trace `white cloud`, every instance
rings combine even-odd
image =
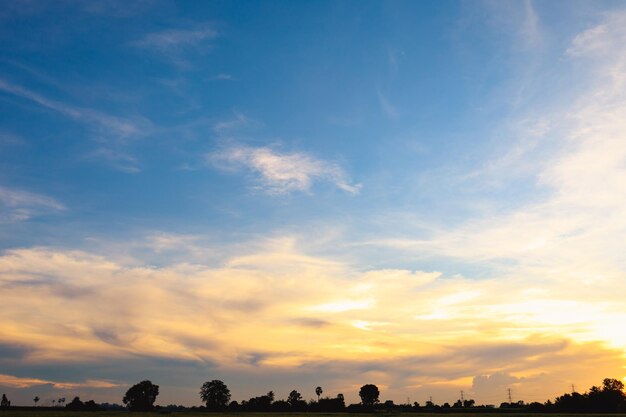
[[[12,84],[4,80],[0,79],[0,90],[31,101],[43,107],[53,110],[70,118],[90,125],[99,128],[104,137],[111,135],[122,139],[141,134],[143,129],[136,123],[129,120],[111,116],[93,109],[83,108],[73,106],[54,100],[48,98],[40,94],[15,84]]]
[[[190,52],[199,53],[208,52],[212,47],[212,42],[218,35],[217,31],[213,29],[210,25],[206,24],[190,29],[169,29],[162,31],[147,34],[142,38],[132,43],[131,45],[143,49],[154,51],[170,61],[180,69],[188,69],[192,66],[186,56]]]
[[[493,267],[502,273],[540,280],[573,280],[583,285],[601,284],[621,286],[626,264],[621,248],[626,224],[626,95],[623,87],[626,81],[626,54],[622,45],[626,42],[626,14],[621,13],[608,17],[598,25],[575,37],[568,51],[569,59],[576,60],[575,70],[588,75],[582,78],[579,72],[573,74],[584,90],[575,101],[568,97],[536,117],[538,126],[549,126],[550,130],[546,137],[540,128],[537,135],[525,127],[533,117],[522,115],[521,131],[512,134],[520,140],[504,152],[504,156],[487,167],[495,177],[505,177],[510,171],[523,164],[524,170],[515,180],[522,178],[539,191],[530,200],[510,204],[506,210],[486,210],[480,215],[454,227],[441,227],[423,239],[390,239],[379,243],[405,252],[457,258],[470,263]],[[484,186],[486,178],[480,178],[478,186]]]
[[[85,155],[85,158],[94,158],[106,161],[110,167],[116,170],[127,173],[139,173],[141,170],[138,165],[137,159],[131,155],[125,152],[108,148],[101,147],[88,154]]]
[[[525,20],[524,20],[521,31],[523,37],[526,43],[530,47],[537,47],[542,41],[543,37],[539,17],[536,12],[532,0],[524,0],[524,6]]]
[[[158,32],[150,33],[146,35],[141,39],[134,42],[135,46],[153,49],[166,53],[170,53],[177,49],[197,45],[214,39],[219,34],[212,28],[206,25],[195,29],[170,29]]]
[[[229,170],[237,170],[245,168],[259,175],[258,186],[268,192],[274,194],[283,194],[295,191],[309,191],[315,180],[326,180],[343,190],[352,194],[359,194],[360,184],[351,184],[343,170],[337,164],[317,159],[305,153],[300,152],[286,153],[280,153],[266,147],[255,148],[243,146],[229,148],[225,150],[207,155],[207,160],[217,166]]]
[[[65,210],[65,206],[54,199],[45,195],[39,194],[17,189],[0,186],[0,222],[11,222],[27,220],[34,216],[40,215],[51,212],[57,212]]]
[[[88,126],[94,138],[103,145],[100,148],[86,155],[87,158],[97,157],[110,164],[112,168],[125,172],[134,173],[139,171],[135,158],[120,149],[130,139],[145,136],[152,128],[152,124],[144,118],[129,119],[112,116],[94,109],[75,106],[59,101],[51,99],[19,85],[10,83],[0,78],[0,90],[30,101]]]
[[[235,78],[232,74],[224,73],[220,73],[211,78],[212,80],[231,81],[235,80]]]
[[[378,93],[378,98],[379,104],[381,108],[386,115],[391,118],[397,118],[399,114],[397,109],[383,93],[379,90]]]
[[[602,22],[586,30],[575,36],[566,52],[569,56],[594,56],[596,57],[603,56],[614,62],[617,59],[623,58],[624,53],[620,49],[626,39],[626,29],[624,25],[626,22],[626,12],[618,11],[605,16]]]
[[[234,117],[228,120],[221,121],[214,124],[213,129],[216,133],[221,134],[253,124],[255,122],[244,114],[239,112],[234,112]]]

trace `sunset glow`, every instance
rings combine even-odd
[[[510,388],[517,400],[544,401],[578,386],[583,390],[609,377],[626,379],[626,20],[626,8],[614,2],[192,2],[133,2],[1,2],[0,116],[0,388],[18,405],[75,395],[118,404],[130,385],[147,378],[161,386],[158,404],[201,404],[197,393],[204,380],[225,380],[237,401],[273,390],[280,399],[296,388],[307,401],[321,385],[326,395],[344,394],[347,401],[357,402],[359,386],[372,382],[381,389],[381,400],[455,402],[461,390],[481,404],[501,404]]]

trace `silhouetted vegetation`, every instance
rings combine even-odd
[[[626,412],[626,397],[624,393],[624,385],[620,380],[605,378],[602,387],[595,386],[591,387],[589,391],[583,394],[577,393],[565,394],[555,399],[554,403],[550,404],[549,408],[559,412],[602,412],[606,413],[619,412]]]
[[[82,411],[96,411],[101,409],[99,405],[92,400],[89,400],[83,403],[77,395],[71,402],[67,404],[65,408],[69,410]]]
[[[606,378],[600,386],[594,386],[584,393],[573,392],[564,394],[551,401],[526,403],[522,401],[501,403],[499,407],[492,405],[477,405],[473,399],[463,399],[452,403],[436,404],[428,400],[423,406],[416,402],[412,404],[395,404],[392,400],[380,401],[380,392],[377,386],[372,384],[363,385],[359,392],[361,403],[346,406],[343,394],[339,394],[335,397],[321,397],[321,386],[314,389],[319,399],[306,402],[297,390],[292,390],[285,399],[275,399],[274,391],[239,402],[231,400],[230,391],[224,382],[217,380],[207,381],[201,386],[200,397],[206,405],[201,407],[186,407],[181,405],[153,406],[160,388],[149,381],[142,381],[129,389],[123,399],[128,409],[135,411],[144,411],[152,409],[161,412],[169,412],[193,410],[240,412],[284,412],[288,413],[315,412],[346,412],[350,413],[379,412],[398,413],[407,412],[446,413],[482,413],[505,412],[552,413],[626,413],[626,396],[623,382],[617,379]],[[121,405],[105,403],[98,405],[92,400],[82,402],[77,396],[64,409],[73,411],[120,410],[127,409]],[[3,393],[0,409],[9,409],[10,402]],[[55,407],[12,407],[12,409],[27,408],[39,410],[54,410]],[[65,398],[61,398],[56,402],[60,405],[65,402]],[[41,399],[37,396],[32,400],[36,403]]]
[[[359,396],[361,400],[362,405],[366,407],[372,407],[379,402],[379,397],[380,393],[378,387],[372,384],[367,384],[362,386],[359,392]]]
[[[132,411],[144,411],[151,410],[156,399],[159,393],[159,386],[153,384],[150,380],[145,380],[133,386],[128,390],[123,398],[123,403]]]
[[[230,391],[222,381],[218,380],[213,380],[204,383],[201,388],[200,395],[202,401],[206,403],[206,409],[213,411],[225,410],[229,403],[231,396]]]
[[[316,386],[315,392],[318,398],[318,402],[319,401],[320,397],[323,392],[322,388],[319,385],[317,388]]]

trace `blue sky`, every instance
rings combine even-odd
[[[15,355],[0,383],[23,402],[38,390],[49,396],[77,389],[100,400],[116,401],[147,361],[167,394],[163,401],[193,403],[203,379],[223,378],[241,398],[255,394],[255,378],[267,377],[286,393],[315,375],[327,386],[353,399],[360,383],[377,382],[393,400],[437,394],[441,401],[453,401],[459,388],[474,394],[478,401],[500,403],[504,386],[514,385],[531,400],[603,377],[623,377],[625,338],[615,335],[626,312],[617,299],[626,265],[618,248],[626,230],[624,122],[624,8],[619,2],[447,1],[413,2],[116,2],[2,2],[0,33],[0,262],[2,290],[23,300],[0,314],[12,330],[0,339],[1,348]],[[470,335],[480,342],[466,350],[490,358],[492,349],[521,363],[542,351],[547,364],[516,366],[475,358],[476,367],[452,366],[448,353]],[[579,362],[589,350],[606,361],[593,372],[554,359],[565,351]],[[429,355],[443,360],[430,372],[411,368]],[[562,317],[567,308],[582,312],[580,318]],[[253,331],[238,323],[255,315]],[[99,364],[139,371],[103,371]],[[60,348],[50,349],[45,341],[57,337]],[[187,379],[188,367],[202,370]],[[193,323],[214,323],[199,331]]]

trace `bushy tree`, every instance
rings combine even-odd
[[[10,406],[10,402],[6,396],[6,394],[3,394],[2,397],[0,404],[0,408],[5,409],[9,408]]]
[[[226,408],[229,403],[231,396],[230,390],[228,388],[221,380],[213,380],[204,383],[201,388],[200,392],[200,396],[203,402],[205,402],[208,410],[222,410]]]
[[[250,398],[250,400],[241,402],[241,409],[247,411],[271,411],[271,406],[274,401],[275,395],[273,391],[269,391],[266,395]]]
[[[297,391],[296,390],[292,390],[289,394],[287,400],[288,403],[293,406],[294,404],[295,406],[298,402],[302,401],[302,395]]]
[[[66,408],[72,410],[82,410],[84,406],[84,403],[80,400],[81,399],[77,396],[73,398],[73,400],[66,405]]]
[[[307,403],[303,399],[301,394],[297,390],[292,390],[289,394],[287,399],[287,403],[289,404],[291,410],[296,411],[304,411],[307,407]]]
[[[159,393],[159,386],[154,384],[149,379],[133,385],[126,393],[122,401],[132,411],[146,411],[152,409],[155,401]]]
[[[378,387],[372,384],[366,384],[360,388],[359,394],[361,401],[364,406],[371,407],[379,402],[379,397],[380,393]]]
[[[602,387],[594,386],[590,388],[588,392],[582,394],[575,392],[571,394],[565,394],[556,398],[553,404],[549,402],[545,404],[545,409],[561,412],[616,413],[614,412],[626,411],[626,396],[623,391],[624,385],[620,380],[616,379],[607,378],[603,380]]]

